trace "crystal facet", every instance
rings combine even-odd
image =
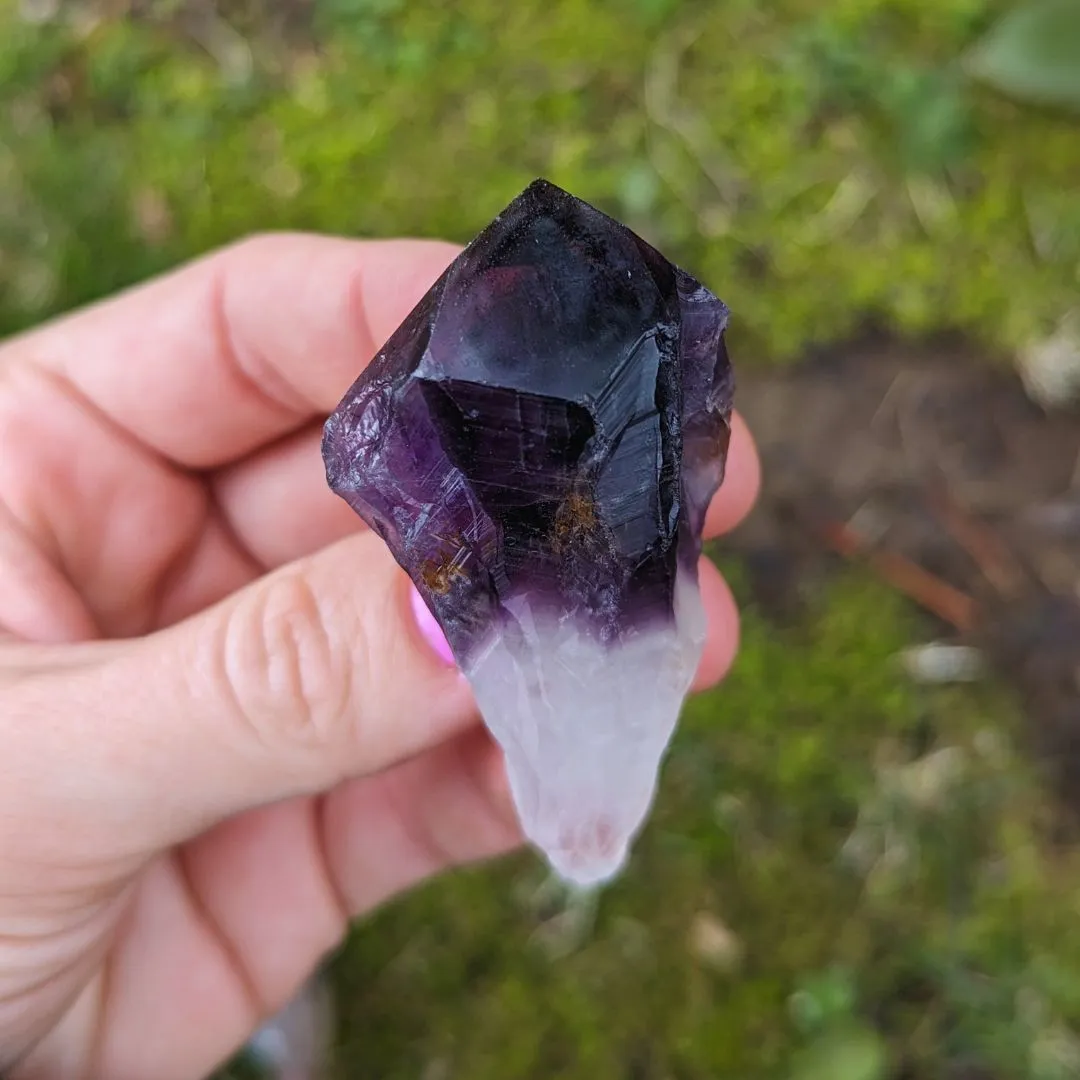
[[[504,751],[512,793],[524,831],[562,877],[581,886],[615,876],[650,809],[660,765],[701,654],[706,628],[696,573],[706,507],[723,478],[734,384],[723,338],[728,309],[711,292],[618,222],[546,181],[537,180],[506,208],[452,263],[351,387],[325,426],[323,451],[329,485],[384,539],[445,631],[456,659],[472,686],[484,721]]]

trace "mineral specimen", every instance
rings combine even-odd
[[[323,452],[329,485],[384,539],[443,628],[489,729],[504,751],[512,793],[524,831],[562,878],[581,886],[598,883],[617,874],[651,807],[661,763],[700,657],[706,628],[696,574],[706,507],[723,478],[734,384],[723,338],[728,310],[713,294],[622,225],[547,181],[537,180],[512,202],[453,262],[355,382],[325,425]]]

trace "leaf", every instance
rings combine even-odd
[[[851,1025],[830,1032],[818,1038],[796,1057],[791,1075],[792,1080],[883,1080],[887,1071],[887,1049],[882,1037],[870,1028]]]
[[[1080,0],[1037,0],[1016,8],[1004,17],[970,50],[964,60],[964,66],[969,75],[1018,100],[1034,104],[1062,107],[1080,112]]]

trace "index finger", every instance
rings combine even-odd
[[[411,240],[355,241],[311,234],[264,234],[223,249],[145,285],[16,338],[0,348],[0,361],[36,364],[65,379],[102,416],[160,454],[187,468],[208,468],[230,462],[332,410],[359,372],[461,249],[444,242]]]

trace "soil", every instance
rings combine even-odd
[[[747,559],[755,601],[772,617],[786,621],[797,611],[806,592],[835,570],[840,552],[892,560],[873,567],[929,610],[936,625],[927,635],[978,645],[995,669],[1016,686],[1030,716],[1032,745],[1080,821],[1080,609],[1080,412],[1047,413],[1031,401],[1014,373],[956,345],[917,349],[870,340],[789,370],[747,371],[740,377],[736,401],[760,444],[766,483],[763,495],[752,517],[725,546]]]

